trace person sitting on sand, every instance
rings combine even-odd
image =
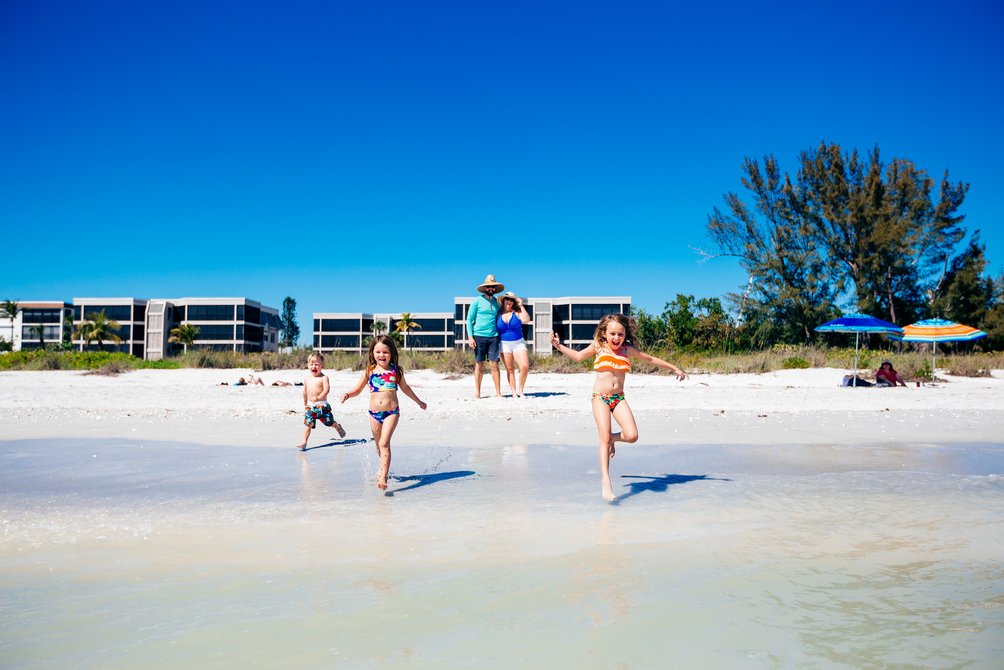
[[[907,385],[900,375],[895,369],[890,361],[885,360],[875,374],[876,380],[876,385],[882,387],[896,387],[897,384],[906,387]]]
[[[264,382],[261,378],[257,377],[252,373],[249,373],[247,380],[247,385],[259,385],[264,386]]]
[[[561,344],[557,333],[552,333],[551,344],[559,352],[574,361],[580,362],[595,356],[593,367],[596,372],[592,396],[592,411],[599,435],[599,456],[602,495],[607,501],[615,499],[609,475],[609,461],[615,454],[615,442],[635,443],[639,437],[634,415],[625,399],[624,386],[626,375],[631,369],[631,358],[635,357],[661,368],[671,370],[681,382],[688,377],[683,370],[668,362],[640,351],[635,345],[632,319],[621,314],[608,314],[601,319],[595,331],[593,342],[583,349],[577,351]],[[618,433],[611,433],[612,419],[616,420],[621,429]]]
[[[316,426],[316,422],[319,418],[326,426],[333,427],[343,439],[347,432],[333,417],[332,410],[327,398],[330,388],[329,378],[323,374],[322,369],[324,359],[322,354],[318,352],[312,352],[308,358],[308,373],[305,379],[303,395],[305,408],[304,419],[305,428],[302,440],[296,447],[304,452],[311,432]]]

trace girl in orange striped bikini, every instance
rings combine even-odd
[[[574,350],[561,344],[556,333],[552,333],[551,344],[558,351],[570,359],[579,362],[595,356],[594,369],[597,373],[594,384],[592,398],[592,408],[599,435],[599,455],[602,495],[607,500],[615,499],[609,475],[609,463],[615,452],[615,442],[633,443],[639,438],[635,420],[624,394],[625,375],[631,370],[631,357],[635,357],[664,369],[672,371],[681,381],[687,378],[686,373],[671,363],[645,353],[635,347],[631,319],[621,314],[608,314],[601,319],[596,329],[593,342],[582,350]],[[613,433],[611,417],[616,420],[621,429],[619,433]]]

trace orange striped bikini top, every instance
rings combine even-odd
[[[596,355],[593,367],[596,372],[631,372],[631,366],[630,358],[626,355],[626,351],[623,347],[615,351],[610,349],[601,349]],[[620,352],[624,352],[623,356]]]

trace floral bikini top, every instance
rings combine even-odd
[[[379,373],[374,370],[369,376],[368,382],[371,393],[386,391],[396,391],[398,388],[398,372],[396,366],[392,366],[390,371]]]
[[[623,347],[617,350],[607,349],[601,349],[596,355],[593,367],[596,372],[621,372],[625,373],[631,371],[631,364],[630,359],[627,355],[627,350]]]

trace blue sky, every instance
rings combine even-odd
[[[693,247],[709,248],[705,222],[726,191],[739,191],[742,159],[772,153],[792,172],[800,152],[825,140],[865,152],[878,144],[884,158],[906,157],[939,179],[943,171],[972,185],[963,210],[969,230],[980,229],[995,276],[1004,268],[1004,135],[1000,129],[1004,76],[1004,20],[996,3],[860,2],[829,3],[508,2],[99,2],[0,2],[0,224],[4,228],[0,298],[246,296],[277,307],[287,295],[295,297],[304,331],[312,311],[450,311],[454,295],[470,295],[489,271],[523,296],[629,294],[638,306],[656,313],[678,293],[717,297],[744,284],[743,271],[730,259],[701,262]]]

